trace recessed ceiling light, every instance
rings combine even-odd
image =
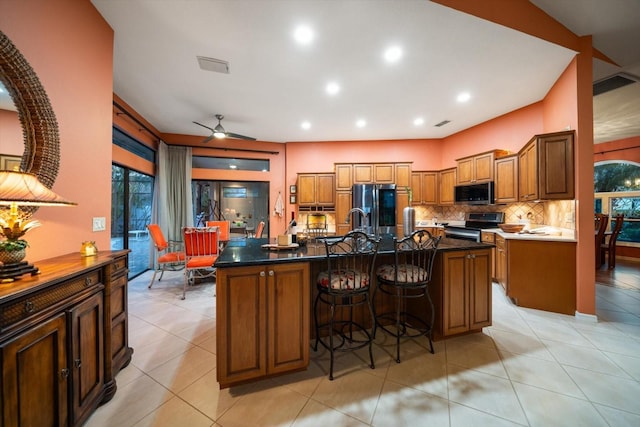
[[[326,87],[326,89],[327,93],[331,95],[335,95],[340,92],[340,86],[335,82],[329,82]]]
[[[457,97],[457,101],[460,103],[463,103],[469,101],[471,97],[469,93],[467,92],[462,92],[464,93],[460,93]]]
[[[366,126],[367,123],[366,120],[362,119],[360,119],[356,121],[356,125],[358,128],[362,128]]]
[[[421,117],[419,117],[414,119],[413,124],[416,126],[420,126],[424,124],[424,119]]]
[[[295,29],[294,33],[294,37],[297,42],[304,45],[310,44],[313,40],[314,34],[310,27],[304,25],[300,25]]]
[[[303,121],[301,124],[302,129],[306,130],[310,129],[311,125],[312,124],[308,121]]]
[[[236,169],[237,167],[237,165],[233,164],[232,164],[228,166],[232,169]]]
[[[403,53],[401,48],[397,46],[393,46],[387,49],[386,49],[384,53],[384,57],[387,62],[392,63],[396,62],[402,57],[402,53]]]

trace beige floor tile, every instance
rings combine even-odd
[[[522,424],[513,422],[466,406],[450,402],[450,427],[511,427],[522,426]]]
[[[391,364],[387,374],[387,380],[408,386],[442,398],[448,398],[447,376],[446,353],[442,351],[433,355],[429,353],[423,354],[416,354],[409,358],[404,358],[400,364]]]
[[[193,345],[184,340],[173,335],[171,336],[144,346],[141,346],[134,349],[132,363],[143,371],[147,372],[194,347]]]
[[[216,324],[215,319],[203,318],[203,319],[185,328],[174,333],[185,340],[190,342],[193,344],[198,345],[210,338],[215,338],[216,334]]]
[[[501,355],[504,351],[508,353],[522,354],[547,360],[554,360],[552,355],[544,345],[541,340],[536,337],[515,333],[497,330],[491,330],[492,336]]]
[[[585,399],[584,395],[574,382],[557,362],[542,360],[521,355],[512,354],[511,356],[504,359],[504,365],[511,381],[526,384],[575,397]]]
[[[615,353],[611,353],[605,351],[604,354],[618,366],[637,381],[640,381],[640,354],[636,356],[628,356]]]
[[[516,423],[526,424],[526,418],[515,393],[512,384],[509,380],[452,365],[450,369],[448,380],[449,386],[449,398],[451,402],[455,402]]]
[[[138,324],[138,328],[130,324],[129,331],[130,329],[129,338],[129,345],[135,349],[137,348],[146,346],[153,343],[167,339],[171,339],[172,337],[171,333],[155,325],[146,322]]]
[[[286,387],[278,386],[274,386],[254,391],[243,396],[215,422],[225,427],[268,426],[287,426],[291,425],[307,402],[308,398],[297,393]]]
[[[388,381],[384,385],[375,412],[372,425],[379,426],[415,426],[424,425],[427,420],[430,427],[449,427],[449,405],[447,400],[429,394],[422,391]]]
[[[368,425],[356,419],[331,408],[318,402],[313,400],[309,400],[295,420],[291,427],[307,427],[330,426],[353,427],[359,427]]]
[[[208,427],[212,425],[213,421],[177,397],[174,397],[166,402],[160,407],[148,415],[133,426],[137,427],[169,427],[178,426],[201,427]]]
[[[504,368],[501,357],[495,346],[489,346],[469,340],[451,340],[451,342],[447,342],[447,364],[454,364],[504,378],[508,378],[507,374]]]
[[[141,377],[146,375],[144,372],[132,364],[130,363],[128,366],[120,370],[116,377],[116,382],[118,389],[137,380]]]
[[[86,423],[86,427],[110,427],[114,426],[123,427],[132,426],[150,413],[155,410],[172,397],[172,395],[169,391],[147,376],[143,376],[133,382],[122,387],[118,387],[118,389],[112,400],[107,404],[99,407]]]
[[[197,344],[200,347],[212,353],[212,354],[216,354],[217,350],[217,344],[216,337],[214,334],[214,336],[207,338],[201,342]]]
[[[322,380],[326,376],[325,372],[313,359],[306,370],[298,372],[287,374],[272,378],[272,381],[276,384],[288,387],[304,396],[311,397]]]
[[[312,396],[313,399],[330,407],[366,423],[370,423],[381,391],[384,380],[366,371],[364,370],[351,372],[347,375],[336,376],[332,382],[326,377],[323,378]]]
[[[147,374],[174,393],[179,392],[216,367],[216,360],[215,355],[207,351],[197,347],[193,347],[163,364],[149,371]]]
[[[569,367],[565,367],[570,377],[574,380],[590,401],[640,415],[640,405],[638,405],[638,396],[640,396],[640,384],[636,381],[626,379],[577,368]]]
[[[575,398],[553,392],[524,384],[514,383],[514,387],[529,422],[529,425],[533,427],[561,426],[572,427],[577,426],[606,427],[607,423],[592,404],[587,400]]]
[[[591,342],[587,339],[574,328],[568,324],[551,324],[547,321],[542,322],[534,321],[529,321],[528,324],[538,337],[542,340],[556,341],[569,344],[593,348]]]
[[[546,346],[560,364],[581,368],[612,375],[620,376],[626,378],[631,378],[631,376],[608,358],[603,352],[597,349],[571,345],[555,341],[544,341]],[[640,359],[637,360],[640,364]]]
[[[581,333],[589,339],[595,347],[608,352],[617,353],[629,356],[635,356],[640,355],[640,341],[632,339],[628,336],[617,336],[609,334],[604,334],[595,332],[583,331]]]
[[[603,405],[596,404],[594,405],[603,417],[609,424],[611,426],[640,426],[640,415],[631,413],[613,408]]]

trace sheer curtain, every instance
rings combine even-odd
[[[158,152],[158,157],[156,175],[156,183],[154,190],[153,215],[168,240],[182,241],[182,226],[193,226],[193,217],[191,183],[192,148],[188,147],[170,146],[160,141]]]

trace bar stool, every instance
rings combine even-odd
[[[314,303],[314,319],[316,339],[313,349],[317,351],[319,342],[330,351],[330,360],[329,379],[333,381],[334,351],[350,351],[368,346],[371,370],[375,368],[372,351],[373,336],[363,325],[354,321],[353,308],[362,305],[367,305],[371,318],[371,325],[375,324],[375,320],[370,295],[370,283],[373,276],[373,270],[379,246],[379,240],[359,231],[351,231],[341,238],[324,240],[326,252],[327,268],[318,275],[317,282],[317,289],[318,293]],[[327,304],[330,308],[329,319],[325,323],[319,324],[319,303]],[[320,338],[320,330],[326,330],[328,338]],[[336,308],[341,308],[341,317],[336,319]],[[344,309],[348,310],[348,315],[344,316]]]
[[[429,339],[430,353],[434,353],[432,338],[433,327],[435,315],[434,306],[430,296],[428,286],[431,280],[433,263],[441,237],[435,237],[425,230],[419,230],[400,240],[394,240],[394,264],[381,265],[376,271],[377,285],[373,295],[374,304],[379,291],[395,300],[395,310],[382,313],[375,315],[374,339],[378,327],[396,338],[396,362],[400,363],[400,337],[406,337],[413,338],[425,335]],[[425,318],[421,318],[413,314],[403,310],[407,300],[424,298],[424,308]],[[426,319],[426,314],[430,312],[430,318]],[[389,329],[391,325],[395,326],[395,330]]]

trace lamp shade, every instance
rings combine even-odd
[[[48,188],[38,180],[36,176],[30,173],[14,171],[0,171],[0,205],[10,205],[15,204],[23,206],[73,206],[78,204],[66,200]]]

